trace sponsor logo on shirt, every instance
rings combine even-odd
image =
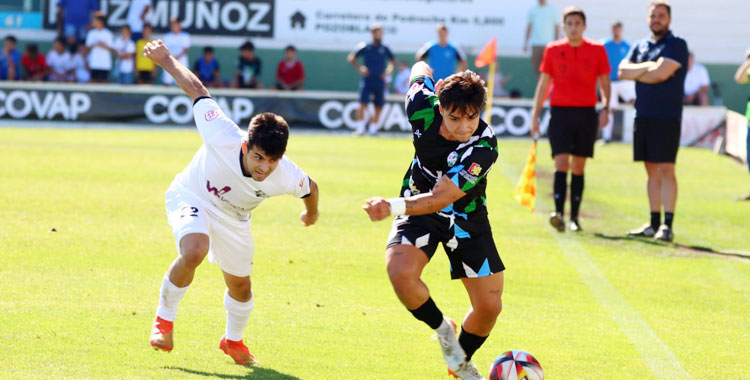
[[[472,163],[472,164],[468,170],[468,174],[469,173],[475,176],[479,176],[482,170],[482,167],[476,163]]]
[[[247,211],[243,208],[235,205],[225,198],[224,195],[232,190],[230,186],[224,186],[223,188],[219,189],[216,187],[211,186],[210,182],[211,181],[207,180],[206,187],[207,191],[215,196],[233,208],[240,211]]]
[[[210,110],[205,113],[204,117],[206,121],[211,121],[215,119],[219,116],[219,111],[217,110]]]
[[[474,175],[470,174],[465,170],[461,170],[459,174],[466,180],[471,183],[474,184],[475,184],[478,179],[478,177]]]

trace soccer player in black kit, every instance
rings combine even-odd
[[[386,199],[377,197],[367,200],[364,208],[373,222],[395,216],[386,251],[387,272],[398,298],[414,316],[435,330],[450,372],[461,379],[484,379],[470,359],[488,337],[502,308],[503,273],[504,267],[494,243],[486,209],[486,176],[498,157],[497,142],[493,129],[478,117],[486,104],[487,92],[484,83],[475,72],[467,71],[454,74],[435,84],[432,78],[432,71],[426,63],[418,62],[412,68],[410,89],[406,96],[406,111],[413,131],[414,157],[404,178],[399,198]],[[456,339],[456,327],[453,321],[443,315],[431,298],[427,286],[420,279],[421,272],[435,252],[440,243],[450,259],[452,279],[461,279],[471,301],[471,307],[463,321],[460,336]]]

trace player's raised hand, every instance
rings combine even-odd
[[[303,210],[300,215],[300,220],[303,225],[307,227],[313,225],[317,220],[319,216],[319,213],[311,214],[308,213],[307,210]]]
[[[371,220],[372,221],[379,221],[385,219],[391,215],[391,208],[390,204],[386,199],[379,197],[374,197],[367,200],[363,208],[367,213]]]
[[[170,57],[170,53],[168,49],[164,43],[160,40],[155,40],[146,44],[143,50],[143,55],[151,60],[156,64],[163,67],[164,62]]]

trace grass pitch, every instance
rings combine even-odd
[[[304,229],[297,220],[304,204],[291,197],[269,199],[252,214],[256,249],[253,282],[256,305],[246,332],[246,342],[264,367],[250,369],[237,366],[217,349],[224,328],[223,283],[218,266],[203,264],[180,307],[173,353],[154,352],[147,343],[163,274],[177,253],[164,213],[164,192],[175,174],[187,164],[201,142],[194,131],[141,131],[0,129],[0,379],[74,378],[373,379],[447,379],[438,345],[427,327],[417,321],[397,302],[385,275],[383,253],[390,222],[371,223],[359,206],[369,195],[394,196],[413,152],[409,140],[292,135],[288,152],[321,186],[321,216],[316,226]],[[613,145],[597,148],[597,158],[588,165],[582,211],[584,234],[557,234],[547,225],[546,214],[552,206],[548,144],[539,144],[538,210],[533,214],[517,205],[511,195],[530,143],[500,140],[500,162],[489,175],[488,206],[496,240],[507,268],[503,312],[493,333],[474,359],[484,373],[495,356],[509,349],[527,350],[541,360],[547,379],[750,379],[750,261],[733,255],[750,252],[750,204],[732,200],[748,190],[748,175],[742,167],[702,149],[681,149],[678,160],[679,198],[675,220],[676,246],[625,238],[623,232],[648,220],[644,168],[631,162],[630,146]],[[459,281],[449,281],[448,261],[440,249],[423,275],[437,303],[446,314],[460,321],[469,302]]]

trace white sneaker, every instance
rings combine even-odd
[[[471,361],[465,361],[460,366],[452,375],[463,380],[486,380],[480,373],[475,364]]]
[[[465,360],[465,353],[463,349],[460,345],[456,336],[456,325],[454,321],[444,316],[444,320],[439,328],[435,330],[437,334],[433,337],[438,340],[441,346],[444,359],[450,371],[457,371]]]

